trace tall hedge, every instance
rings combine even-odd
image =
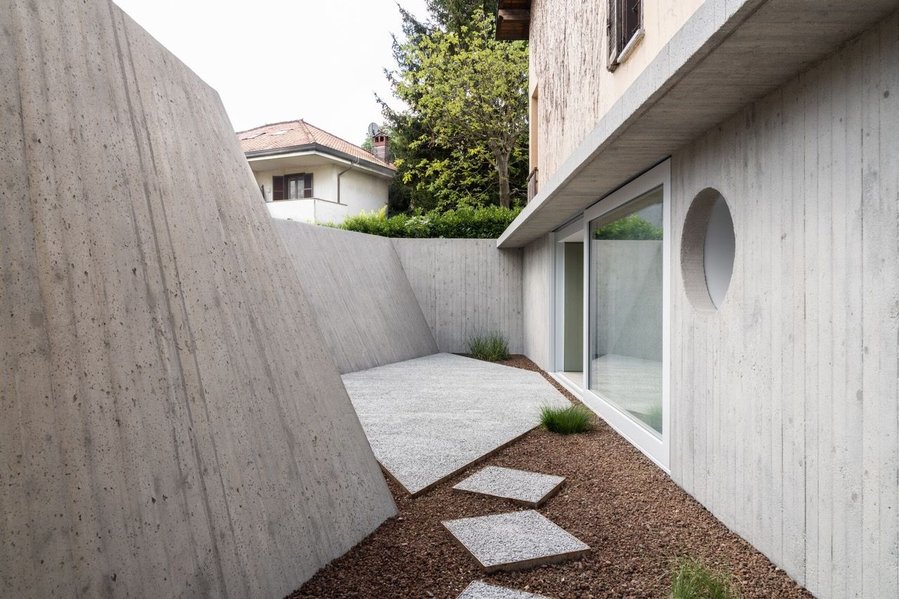
[[[383,211],[376,213],[368,213],[350,217],[337,227],[342,229],[387,237],[404,238],[468,238],[491,239],[498,238],[520,212],[520,208],[503,208],[494,205],[480,208],[463,207],[443,212],[435,211],[419,214],[399,214],[388,218]]]

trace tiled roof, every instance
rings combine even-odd
[[[350,143],[308,123],[302,120],[296,120],[270,124],[237,133],[244,154],[259,152],[276,151],[280,149],[287,150],[301,146],[314,144],[364,160],[376,165],[395,170],[394,166],[382,160],[360,147]]]

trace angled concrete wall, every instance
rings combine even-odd
[[[394,245],[429,326],[441,352],[468,352],[467,342],[472,337],[494,332],[504,336],[512,353],[522,353],[524,349],[522,311],[522,255],[520,250],[497,250],[495,240],[451,239],[393,239]]]
[[[437,353],[438,348],[390,239],[381,237],[284,220],[275,219],[275,228],[286,245],[323,335],[326,348],[333,357],[342,374]]]
[[[899,598],[899,67],[899,15],[893,14],[830,58],[734,116],[674,155],[672,161],[672,381],[671,476],[710,510],[820,598]],[[685,217],[694,197],[709,186],[719,191],[728,203],[735,228],[736,250],[733,277],[722,305],[713,313],[697,311],[685,293],[680,262],[680,243]]]
[[[282,243],[278,239],[217,95],[107,0],[9,1],[0,3],[0,289],[0,590],[8,597],[87,596],[155,596],[282,597],[396,511]]]

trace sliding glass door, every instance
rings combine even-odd
[[[585,360],[588,377],[589,402],[620,432],[663,467],[667,467],[667,399],[668,353],[667,349],[668,229],[668,167],[665,163],[606,198],[587,212],[588,264],[588,355]]]

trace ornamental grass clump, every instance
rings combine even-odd
[[[509,354],[508,347],[504,338],[497,334],[488,334],[490,335],[479,336],[471,338],[468,343],[469,354],[474,358],[494,362],[509,359]]]
[[[579,404],[565,408],[560,408],[548,406],[541,407],[540,420],[541,424],[548,430],[555,433],[566,435],[586,432],[592,429],[593,425],[593,417],[591,412]]]
[[[683,559],[678,564],[674,574],[671,595],[671,599],[739,599],[740,595],[736,589],[729,573],[713,570],[694,559]]]

